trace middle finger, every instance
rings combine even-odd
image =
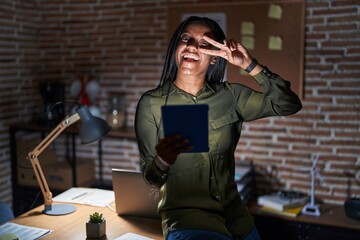
[[[208,42],[212,45],[220,49],[224,47],[224,44],[222,44],[205,35],[204,36],[204,40]]]

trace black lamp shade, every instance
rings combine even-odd
[[[81,142],[81,144],[89,144],[99,140],[106,136],[107,134],[111,129],[111,128],[107,123],[106,121],[100,118],[93,116],[90,112],[88,108],[89,107],[84,106],[83,107],[79,109],[77,113],[79,114],[81,121],[81,125],[79,135]]]

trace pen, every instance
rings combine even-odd
[[[72,198],[72,200],[74,200],[83,196],[87,194],[87,192],[85,192],[81,194]]]

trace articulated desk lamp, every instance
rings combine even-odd
[[[73,206],[68,204],[59,204],[53,205],[52,194],[48,186],[47,182],[45,178],[39,162],[38,157],[56,138],[60,134],[68,127],[74,123],[81,119],[82,123],[80,128],[79,135],[82,144],[89,144],[101,139],[111,130],[111,127],[107,124],[105,120],[97,117],[94,117],[86,106],[82,106],[76,113],[65,119],[55,127],[43,141],[32,151],[28,153],[27,157],[30,161],[34,170],[38,183],[40,186],[44,199],[44,207],[43,213],[49,215],[63,215],[71,213],[77,209]]]

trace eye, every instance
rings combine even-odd
[[[190,36],[184,34],[184,36],[183,34],[180,38],[181,41],[185,43],[189,42],[190,38]]]
[[[204,40],[200,40],[199,42],[199,46],[204,47],[210,47],[210,43],[208,43],[208,42]]]

